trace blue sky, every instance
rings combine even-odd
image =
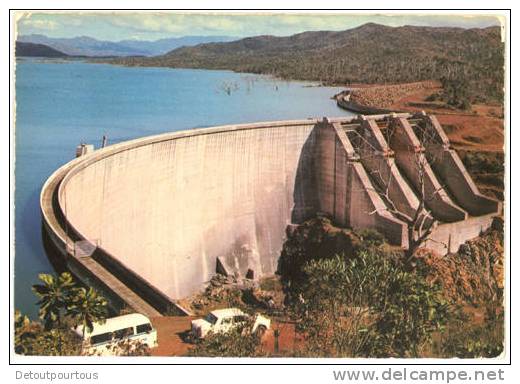
[[[438,26],[451,26],[469,28],[499,25],[499,19],[495,16],[473,15],[429,15],[395,14],[390,15],[376,14],[365,15],[359,14],[217,14],[170,13],[164,12],[157,13],[143,12],[139,13],[123,12],[83,13],[73,12],[65,13],[22,13],[18,15],[18,33],[25,34],[39,33],[52,37],[90,36],[98,39],[114,41],[125,39],[153,40],[161,38],[191,35],[222,35],[242,37],[266,34],[283,36],[310,30],[343,30],[355,27],[368,22],[373,22],[392,26],[413,25]]]

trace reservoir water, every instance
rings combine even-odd
[[[23,59],[16,62],[15,194],[15,255],[14,306],[34,319],[37,315],[36,299],[30,286],[38,281],[37,274],[54,272],[44,251],[41,235],[41,220],[39,206],[39,193],[47,177],[60,166],[74,158],[75,147],[82,142],[100,146],[103,135],[108,135],[109,144],[139,137],[165,132],[216,125],[313,117],[351,115],[337,107],[331,96],[342,89],[333,87],[318,87],[311,83],[282,81],[265,76],[219,71],[136,67],[132,68],[75,61],[57,61],[38,59]]]

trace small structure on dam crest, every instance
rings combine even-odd
[[[389,241],[411,251],[419,247],[428,247],[442,254],[456,251],[461,244],[485,231],[501,208],[499,202],[481,195],[435,117],[422,114],[387,114],[350,118],[312,119],[233,125],[168,133],[115,144],[83,155],[61,167],[46,181],[41,194],[41,206],[47,242],[76,276],[101,290],[116,308],[129,307],[150,317],[166,313],[189,314],[175,300],[200,290],[216,271],[245,276],[248,272],[256,278],[275,273],[287,225],[296,225],[317,215],[327,215],[338,227],[373,228],[384,234]]]

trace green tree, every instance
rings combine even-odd
[[[443,88],[443,97],[449,105],[453,106],[460,109],[466,110],[471,108],[470,98],[469,85],[467,80],[463,78],[458,78],[450,79],[443,77],[441,81]]]
[[[45,284],[36,284],[31,288],[40,300],[36,303],[40,306],[39,313],[40,318],[44,323],[45,330],[51,329],[56,323],[59,327],[61,324],[61,319],[67,306],[71,300],[71,294],[75,287],[75,285],[71,273],[65,272],[56,277],[49,274],[39,274],[39,279]]]
[[[104,322],[108,314],[107,305],[107,300],[96,292],[92,287],[89,288],[78,288],[73,291],[71,298],[73,302],[67,305],[67,314],[71,316],[77,323],[77,325],[81,326],[83,334],[84,335],[86,331],[92,332],[94,322]]]
[[[15,314],[15,353],[27,355],[73,356],[82,355],[82,345],[83,339],[71,329],[75,326],[81,326],[84,334],[86,330],[93,331],[93,322],[103,322],[108,314],[108,301],[91,287],[87,288],[77,286],[70,273],[65,272],[58,276],[40,273],[39,278],[44,284],[34,284],[32,289],[39,299],[39,317],[42,322],[31,321],[17,310]],[[149,348],[141,342],[133,340],[122,340],[114,345],[112,350],[113,354],[128,356],[141,356],[150,354]]]
[[[448,319],[448,305],[442,296],[440,286],[436,284],[430,284],[420,275],[414,273],[393,269],[384,279],[374,293],[372,311],[375,315],[374,332],[375,338],[368,352],[371,356],[386,357],[390,356],[407,357],[419,357],[420,353],[426,344],[430,342],[433,332],[442,330]]]
[[[84,331],[93,329],[93,322],[104,320],[108,314],[107,307],[107,301],[92,288],[85,288],[77,286],[70,273],[65,272],[58,276],[47,274],[40,274],[39,278],[44,284],[34,284],[32,289],[39,299],[39,317],[43,323],[43,329],[38,332],[31,346],[30,354],[43,355],[79,355],[81,351],[82,340],[70,329],[74,325],[82,325]]]
[[[300,319],[299,329],[306,340],[305,354],[315,356],[351,356],[383,357],[396,356],[403,357],[418,356],[424,345],[429,342],[434,331],[441,330],[447,318],[447,306],[440,294],[440,288],[425,281],[423,277],[417,274],[405,271],[402,265],[391,261],[379,254],[363,251],[355,259],[347,260],[341,256],[330,259],[312,260],[302,268],[307,278],[298,299],[294,303],[295,311]]]

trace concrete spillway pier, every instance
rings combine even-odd
[[[383,188],[399,209],[410,215],[418,208],[418,177],[413,171],[413,162],[418,152],[428,165],[425,175],[428,188],[436,192],[423,213],[428,219],[440,222],[425,245],[443,254],[455,251],[460,244],[487,229],[500,209],[499,203],[480,194],[434,118],[423,115],[398,114],[324,120],[314,119],[235,125],[162,134],[112,145],[81,156],[60,168],[45,183],[41,195],[41,207],[45,232],[68,266],[82,280],[100,287],[116,307],[128,307],[151,316],[163,313],[188,314],[175,300],[196,292],[214,274],[217,266],[229,273],[245,274],[250,268],[259,276],[275,273],[287,225],[301,222],[320,213],[328,215],[338,225],[359,228],[375,228],[384,234],[392,243],[407,247],[407,225],[388,209],[388,201],[380,195]],[[424,143],[423,132],[428,132],[436,139]]]

